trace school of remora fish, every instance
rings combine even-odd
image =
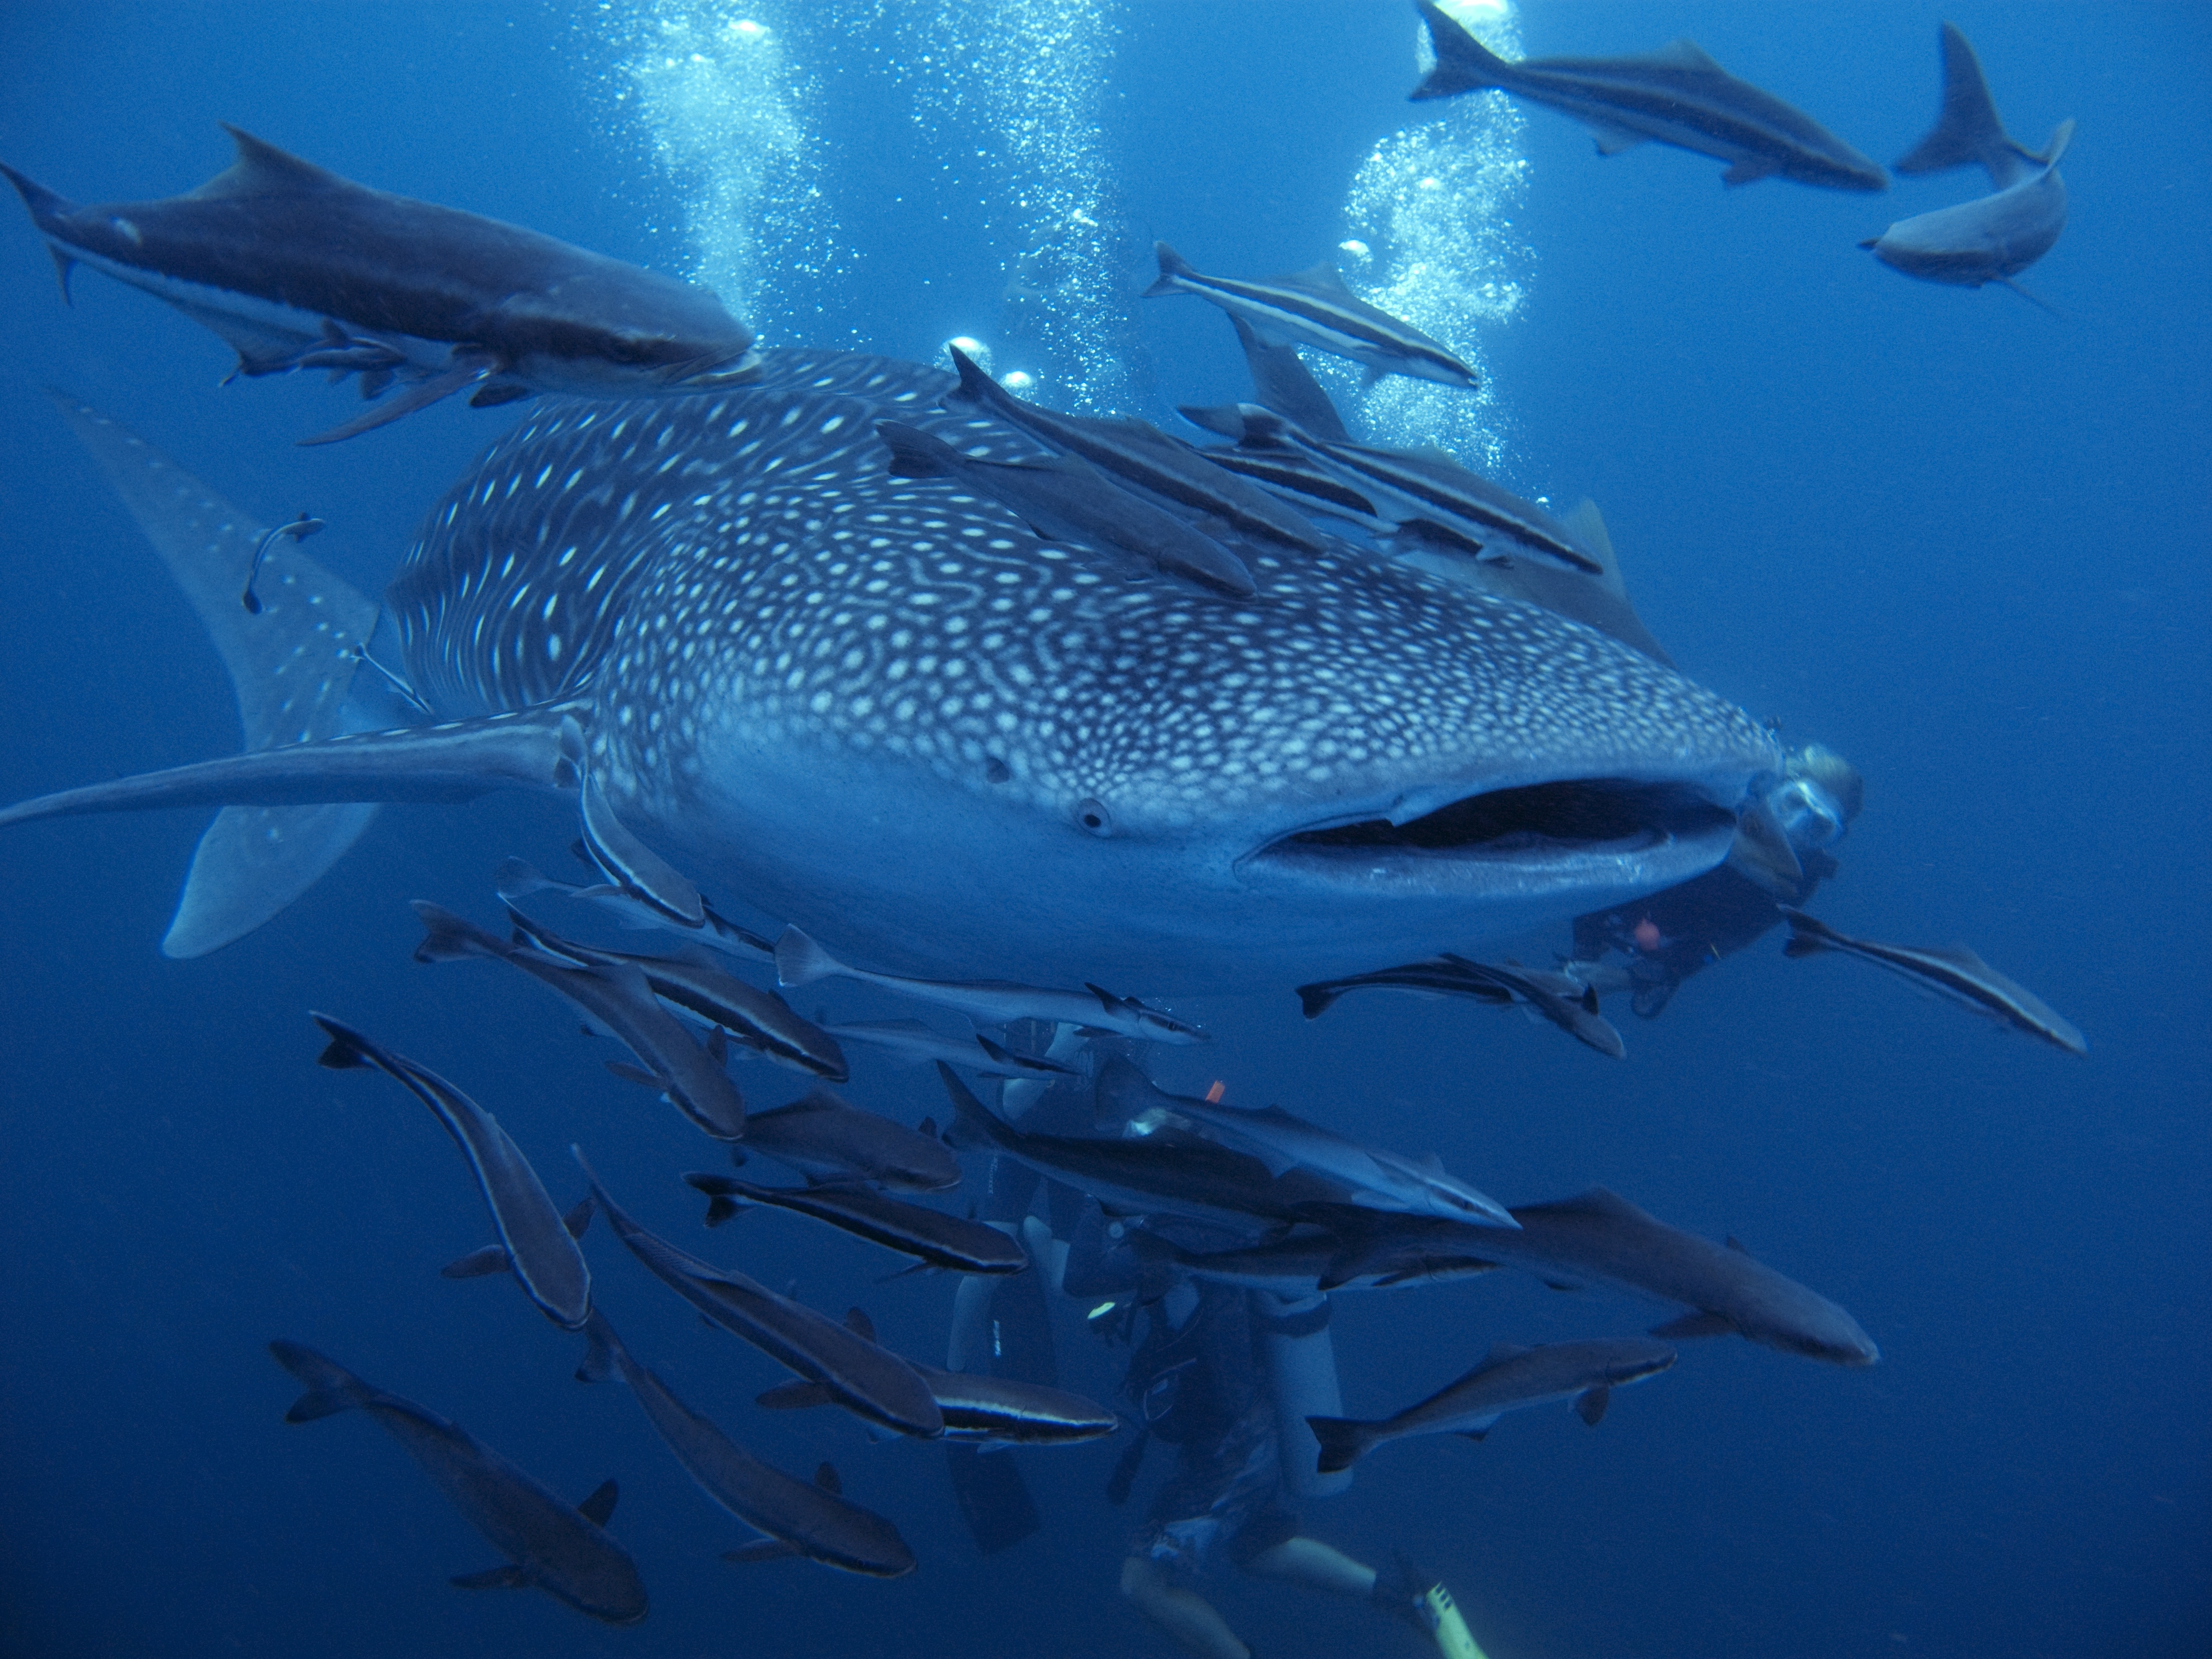
[[[64,277],[85,263],[172,302],[237,347],[240,374],[357,374],[371,409],[324,438],[350,437],[459,392],[480,406],[546,395],[433,510],[379,606],[306,555],[313,520],[262,527],[106,416],[64,398],[61,407],[191,598],[238,686],[245,754],[24,802],[0,823],[70,813],[215,805],[165,948],[178,957],[216,950],[277,914],[344,854],[380,805],[535,787],[575,801],[583,883],[501,866],[500,932],[426,902],[421,960],[504,962],[560,993],[632,1055],[613,1069],[662,1095],[711,1139],[796,1171],[797,1187],[695,1171],[710,1226],[750,1204],[785,1206],[937,1269],[992,1279],[1047,1271],[1036,1227],[917,1202],[962,1184],[957,1147],[1019,1164],[1079,1193],[1146,1263],[1145,1296],[1183,1274],[1310,1295],[1517,1268],[1558,1285],[1603,1284],[1675,1307],[1657,1339],[1723,1334],[1846,1366],[1879,1358],[1848,1312],[1747,1255],[1678,1231],[1607,1191],[1509,1208],[1448,1171],[1295,1116],[1162,1092],[1128,1056],[1206,1034],[1137,996],[1304,978],[1310,1014],[1355,985],[1396,983],[1520,1005],[1617,1055],[1595,988],[1561,974],[1442,954],[1683,882],[1721,861],[1779,751],[1756,721],[1678,673],[1631,609],[1594,508],[1557,517],[1440,456],[1357,443],[1296,356],[1302,347],[1455,386],[1474,378],[1449,349],[1355,297],[1330,269],[1257,282],[1205,276],[1163,243],[1154,293],[1200,295],[1230,313],[1249,354],[1255,401],[1192,415],[1231,447],[1190,446],[1140,422],[1081,420],[1019,401],[963,356],[946,370],[842,352],[762,351],[709,293],[495,222],[361,187],[240,132],[236,165],[186,197],[78,208],[9,170]],[[732,1560],[794,1554],[853,1573],[896,1577],[916,1564],[894,1524],[846,1496],[829,1465],[805,1480],[762,1463],[630,1352],[596,1303],[580,1242],[594,1213],[670,1289],[794,1374],[763,1406],[837,1406],[890,1435],[1023,1447],[1114,1434],[1115,1412],[1039,1382],[929,1365],[647,1230],[583,1164],[592,1198],[563,1214],[514,1137],[457,1085],[320,1013],[325,1066],[380,1069],[427,1104],[463,1151],[497,1237],[448,1273],[510,1272],[542,1313],[585,1340],[580,1376],[622,1379],[687,1473],[757,1536]],[[1800,112],[1727,74],[1686,41],[1644,58],[1503,63],[1425,3],[1437,61],[1416,98],[1498,88],[1589,122],[1607,155],[1652,139],[1729,161],[1728,177],[1879,190],[1883,172]],[[293,1421],[359,1407],[396,1436],[505,1560],[457,1584],[537,1586],[597,1619],[631,1623],[647,1606],[637,1567],[608,1531],[614,1483],[573,1507],[457,1425],[297,1343],[273,1352],[305,1385]],[[1897,270],[1939,283],[2008,282],[2058,236],[2068,125],[2037,155],[2006,137],[1965,38],[1946,26],[1942,118],[1899,171],[1983,165],[1996,196],[1898,223],[1865,246]],[[1674,1350],[1650,1338],[1498,1350],[1438,1394],[1382,1420],[1312,1419],[1322,1468],[1409,1433],[1480,1433],[1510,1407],[1566,1398],[1594,1425],[1611,1389],[1671,1366]],[[1792,951],[1856,953],[1982,1012],[2078,1051],[2079,1033],[1975,957],[1856,942],[1795,914]],[[939,1066],[949,1127],[909,1128],[836,1095],[851,1042]],[[777,990],[842,975],[965,1017],[965,1036],[908,1020],[821,1029]],[[734,1043],[808,1077],[812,1093],[751,1114],[724,1064]],[[572,940],[533,912],[548,904],[680,941],[645,953]],[[1079,1102],[1089,1133],[1024,1127],[1039,1097]],[[963,1077],[1002,1082],[995,1109]]]

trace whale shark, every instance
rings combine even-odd
[[[1035,441],[986,411],[943,402],[957,383],[940,370],[852,353],[769,351],[755,386],[684,400],[547,401],[490,447],[430,513],[377,608],[286,540],[266,550],[258,616],[236,600],[264,527],[106,416],[64,399],[64,410],[192,598],[238,685],[248,752],[46,796],[0,811],[0,825],[81,812],[217,805],[165,949],[199,955],[260,926],[342,856],[379,802],[457,801],[518,786],[582,802],[636,881],[690,883],[884,972],[1123,984],[1151,993],[1248,990],[1271,974],[1304,981],[1492,939],[1675,884],[1722,860],[1749,789],[1781,766],[1772,735],[1729,701],[1589,626],[1406,567],[1332,533],[1319,553],[1251,540],[1252,595],[1215,594],[1040,541],[1005,507],[950,479],[896,477],[875,422],[895,418],[987,461],[1027,459]],[[689,884],[659,914],[701,915]]]

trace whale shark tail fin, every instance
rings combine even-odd
[[[1917,146],[1894,164],[1894,171],[1903,175],[1931,173],[1972,165],[1983,166],[1996,188],[2003,189],[2024,177],[2030,165],[2048,166],[2044,158],[2019,146],[2004,131],[1975,52],[1956,26],[1944,23],[1940,36],[1943,75],[1942,102],[1936,124]]]
[[[52,394],[67,423],[96,461],[188,599],[230,674],[248,752],[331,737],[342,731],[360,648],[376,626],[377,605],[301,550],[295,539],[276,535],[222,499],[128,428],[58,391]],[[372,803],[225,805],[203,836],[162,949],[172,958],[203,956],[252,931],[300,896],[352,846],[375,813]],[[258,551],[264,554],[257,613],[240,602]]]

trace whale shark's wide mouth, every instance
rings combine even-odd
[[[1735,832],[1736,816],[1686,783],[1601,778],[1551,781],[1475,793],[1401,823],[1377,817],[1291,833],[1266,846],[1250,858],[1258,866],[1297,868],[1325,877],[1332,869],[1368,883],[1394,876],[1454,884],[1455,868],[1473,878],[1522,869],[1564,874],[1574,867],[1630,860],[1662,865],[1680,861],[1689,874],[1719,860]]]

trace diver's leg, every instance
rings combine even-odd
[[[1377,1577],[1376,1571],[1318,1540],[1297,1535],[1257,1553],[1243,1564],[1246,1571],[1260,1576],[1297,1583],[1341,1595],[1365,1599],[1372,1594]]]
[[[1141,1613],[1184,1650],[1204,1659],[1250,1659],[1250,1649],[1237,1637],[1211,1605],[1192,1590],[1175,1583],[1160,1566],[1139,1554],[1124,1559],[1121,1581],[1121,1593]]]

